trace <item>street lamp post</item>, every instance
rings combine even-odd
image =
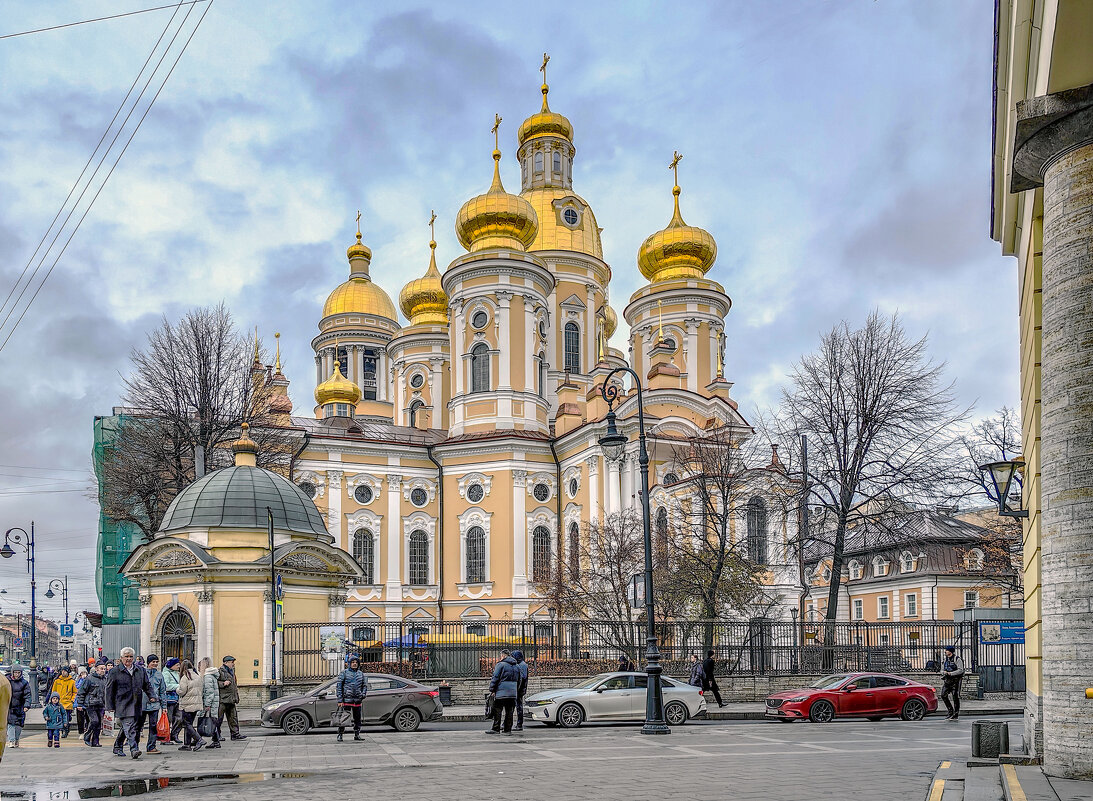
[[[49,582],[45,597],[51,599],[55,597],[54,589],[55,585],[62,594],[62,600],[66,627],[69,623],[68,592],[68,578],[66,574],[63,580],[59,579],[54,579]],[[69,650],[66,646],[65,653],[65,664],[68,665],[69,655]]]
[[[607,375],[601,388],[601,394],[608,404],[607,431],[598,441],[609,459],[617,459],[622,456],[628,440],[616,427],[616,418],[613,408],[619,397],[619,387],[611,383],[611,379],[616,373],[625,372],[631,375],[637,389],[637,404],[639,431],[639,450],[638,459],[640,471],[644,554],[645,611],[646,619],[646,667],[647,681],[645,722],[641,730],[642,734],[669,734],[670,730],[664,719],[660,656],[655,629],[650,505],[649,500],[649,458],[647,449],[644,421],[642,388],[638,374],[630,367],[616,367]]]
[[[995,493],[995,499],[998,504],[998,515],[1015,518],[1028,518],[1028,509],[1010,509],[1009,502],[1011,488],[1017,473],[1023,474],[1025,464],[1023,459],[1013,459],[994,462],[977,466],[980,471],[986,473],[989,477]]]
[[[34,522],[31,521],[30,532],[18,527],[11,528],[6,531],[3,546],[0,550],[0,555],[4,558],[11,558],[15,553],[12,543],[20,546],[27,554],[28,568],[31,578],[31,614],[29,671],[31,680],[32,704],[37,706],[39,702],[38,691],[36,652],[36,598]]]

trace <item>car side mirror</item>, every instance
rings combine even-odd
[[[596,693],[600,693],[604,692],[605,687],[598,687],[594,689],[595,694]]]
[[[851,692],[856,688],[853,686],[848,686],[844,688],[845,693],[846,692]]]

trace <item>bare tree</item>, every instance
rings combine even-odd
[[[956,408],[951,385],[944,382],[942,365],[934,365],[927,356],[927,339],[910,340],[896,315],[890,318],[874,311],[861,329],[853,329],[844,321],[825,334],[817,351],[801,358],[789,374],[793,384],[783,390],[780,409],[767,420],[768,437],[787,446],[791,474],[805,481],[805,500],[811,511],[808,531],[802,531],[798,547],[831,559],[826,618],[830,627],[836,620],[848,530],[866,522],[895,542],[900,538],[900,530],[915,509],[953,501],[961,468],[956,429],[967,413]],[[800,445],[802,436],[807,436],[809,455],[806,477],[801,470]]]
[[[226,446],[238,437],[241,423],[247,420],[259,449],[259,466],[286,473],[293,437],[274,425],[268,409],[273,392],[261,359],[260,344],[237,331],[226,305],[191,310],[175,324],[166,319],[149,335],[147,347],[131,352],[133,370],[125,380],[125,403],[132,413],[124,415],[116,440],[103,456],[100,503],[105,513],[113,519],[135,523],[149,539],[159,526],[168,505],[179,491],[208,469],[229,465],[232,456]]]

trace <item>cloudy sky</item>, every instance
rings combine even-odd
[[[873,307],[901,313],[911,334],[929,334],[933,358],[946,363],[961,400],[985,414],[1018,398],[1016,269],[989,237],[992,27],[991,3],[914,0],[640,2],[547,5],[525,14],[513,3],[297,2],[216,0],[117,168],[0,357],[0,529],[37,523],[39,583],[68,574],[74,609],[97,608],[93,587],[97,507],[87,496],[93,418],[117,405],[130,351],[162,317],[226,299],[241,326],[280,333],[296,410],[311,409],[314,371],[310,345],[325,295],[347,276],[346,251],[359,207],[375,280],[392,296],[427,267],[429,211],[438,212],[438,260],[446,263],[461,252],[451,226],[461,203],[489,186],[493,113],[502,115],[503,178],[511,191],[520,185],[513,155],[519,121],[538,109],[541,56],[548,50],[551,107],[573,121],[577,150],[573,185],[594,207],[613,274],[612,303],[619,311],[641,280],[634,261],[641,241],[671,217],[671,152],[679,150],[684,219],[712,231],[720,250],[713,276],[729,293],[727,373],[744,411],[774,402],[789,365],[838,320],[860,323]],[[0,297],[9,294],[172,14],[163,10],[0,41]],[[1,35],[163,4],[125,0],[36,3],[0,0]],[[24,560],[0,563],[0,610],[21,611],[28,594]],[[208,4],[198,3],[164,66],[169,65]],[[60,605],[40,597],[44,614],[59,617]],[[52,264],[63,237],[38,276]]]

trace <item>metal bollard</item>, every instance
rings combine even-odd
[[[996,759],[1002,753],[1008,753],[1008,726],[1001,721],[985,720],[977,720],[972,723],[972,744],[971,749],[973,758]]]

